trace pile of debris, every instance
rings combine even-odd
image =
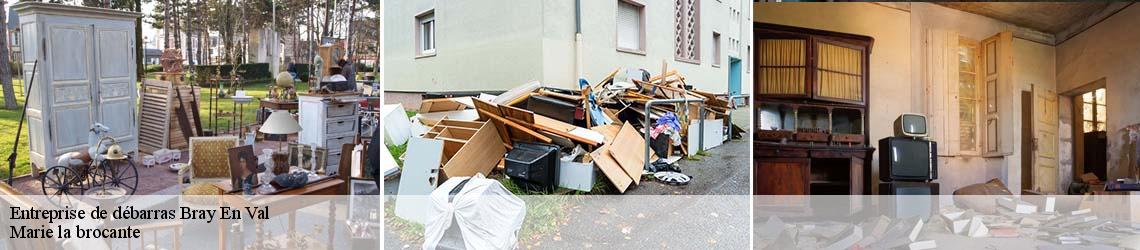
[[[984,196],[954,197],[960,204],[942,207],[938,212],[909,217],[899,216],[891,217],[880,215],[862,220],[853,217],[849,222],[827,221],[812,221],[797,217],[797,222],[787,223],[775,216],[767,217],[767,222],[757,225],[757,248],[762,249],[781,249],[798,248],[821,249],[931,249],[935,248],[964,249],[976,248],[980,245],[1009,246],[1028,242],[1020,239],[1032,239],[1039,249],[1071,249],[1075,248],[1108,249],[1126,248],[1135,249],[1140,246],[1140,224],[1128,216],[1131,212],[1127,207],[1105,206],[1129,201],[1126,195],[1102,196],[1095,199],[1090,196],[1064,196],[1024,195],[1020,197],[1008,196]],[[943,239],[962,239],[949,242]],[[1121,217],[1113,213],[1125,213]]]
[[[400,195],[421,193],[426,194],[449,177],[472,176],[478,172],[491,177],[493,172],[500,172],[523,189],[544,192],[554,191],[558,187],[589,192],[594,188],[596,169],[621,193],[641,183],[643,175],[654,174],[668,184],[684,185],[689,180],[675,164],[678,160],[719,145],[730,138],[740,138],[743,129],[731,125],[731,111],[737,108],[731,96],[698,90],[687,84],[683,75],[674,70],[663,70],[664,74],[652,76],[645,70],[616,69],[600,81],[591,83],[581,78],[578,91],[548,87],[538,82],[527,83],[496,95],[480,93],[476,96],[457,97],[437,94],[426,94],[415,115],[410,118],[400,104],[386,105],[382,114],[386,145],[407,145],[400,180]]]

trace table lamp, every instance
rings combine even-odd
[[[291,114],[285,110],[276,110],[268,117],[258,131],[265,134],[278,135],[288,138],[288,135],[300,132],[302,128],[297,120],[293,119]],[[278,164],[287,165],[288,157],[284,150],[280,150],[284,140],[278,140],[279,142],[278,152],[274,153],[273,158],[274,164],[274,168],[279,168]],[[284,169],[288,169],[286,165]]]

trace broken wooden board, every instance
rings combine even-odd
[[[438,121],[446,119],[450,120],[471,121],[478,120],[479,116],[477,111],[473,109],[464,109],[466,110],[450,111],[446,111],[427,113],[423,113],[417,114],[421,123],[428,126],[434,126]]]
[[[625,192],[633,181],[619,164],[610,154],[608,146],[604,145],[589,154],[593,159],[595,164],[618,190],[620,194]]]
[[[613,142],[609,144],[610,153],[613,157],[621,166],[625,171],[634,181],[634,183],[639,185],[641,175],[643,171],[645,162],[644,155],[644,151],[646,146],[643,138],[639,132],[631,125],[627,123],[618,132]]]
[[[616,124],[611,124],[609,125],[596,126],[590,129],[592,130],[601,133],[604,137],[607,144],[613,141],[617,134],[623,126]]]
[[[599,133],[579,127],[541,115],[533,115],[533,118],[535,127],[541,130],[549,132],[562,137],[565,137],[574,141],[592,146],[596,146],[604,142],[603,136]]]
[[[473,103],[479,115],[479,120],[491,122],[501,138],[502,143],[509,145],[511,144],[510,134],[505,123],[495,118],[501,118],[501,110],[497,108],[497,106],[491,103],[478,99],[473,99]],[[493,117],[497,115],[498,117]]]
[[[427,113],[449,111],[453,111],[466,109],[469,107],[463,103],[451,98],[446,98],[444,99],[429,99],[421,101],[421,105],[417,111],[421,113]]]
[[[532,82],[517,86],[505,92],[494,98],[493,103],[500,105],[512,105],[519,102],[527,97],[536,90],[540,88],[542,85],[539,81]]]
[[[539,94],[546,96],[562,99],[568,101],[576,102],[580,102],[585,99],[585,97],[578,95],[574,95],[559,93],[551,91],[544,89],[540,89]]]
[[[532,141],[537,141],[549,144],[552,140],[528,127],[505,117],[498,106],[478,99],[473,99],[476,109],[479,113],[479,120],[484,121],[490,121],[499,133],[504,144],[509,145],[512,143],[512,138],[522,140],[529,139],[525,136],[533,137]],[[526,134],[524,135],[516,135],[513,133]]]
[[[532,112],[511,106],[503,105],[499,105],[500,112],[504,118],[506,118],[516,123],[525,127],[525,129],[534,129],[534,118],[535,114]],[[530,135],[522,128],[508,127],[508,130],[512,138],[524,142],[533,142],[536,140],[535,136]]]

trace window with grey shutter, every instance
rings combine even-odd
[[[616,18],[617,38],[617,48],[622,51],[644,53],[644,38],[643,16],[644,6],[630,1],[622,0],[618,0],[618,5]]]

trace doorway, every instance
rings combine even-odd
[[[1074,150],[1080,151],[1082,157],[1076,160],[1081,163],[1078,168],[1081,172],[1074,173],[1079,176],[1089,173],[1094,174],[1102,183],[1107,177],[1107,135],[1106,131],[1107,113],[1107,106],[1105,102],[1106,88],[1096,88],[1098,89],[1081,94],[1078,98],[1074,98],[1074,106],[1078,107],[1078,119],[1075,134],[1080,137],[1080,147]]]
[[[1034,174],[1034,144],[1033,121],[1034,112],[1024,112],[1026,109],[1032,111],[1033,99],[1033,95],[1031,91],[1021,91],[1021,105],[1023,112],[1021,112],[1021,125],[1022,123],[1021,134],[1021,190],[1033,190],[1034,186],[1033,180]]]
[[[730,95],[737,95],[741,94],[741,90],[742,64],[740,59],[732,57],[730,57],[729,64],[729,70],[728,83],[729,81],[728,91]]]
[[[1109,118],[1107,112],[1107,96],[1106,79],[1102,78],[1066,92],[1064,96],[1068,97],[1071,104],[1071,116],[1072,146],[1071,150],[1073,158],[1072,167],[1072,179],[1074,183],[1100,184],[1109,178],[1107,170],[1108,161],[1107,156],[1107,122]],[[1096,175],[1095,181],[1091,176]]]

